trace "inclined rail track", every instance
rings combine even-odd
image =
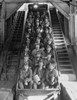
[[[54,10],[50,10],[51,20],[52,24],[53,34],[52,33],[53,37],[54,45],[57,57],[58,66],[59,70],[61,73],[62,74],[66,74],[71,75],[69,74],[74,75],[75,75],[74,72],[71,62],[69,58],[68,50],[67,47],[65,39],[60,25],[57,15],[56,10],[52,9]]]
[[[22,99],[24,98],[25,100],[26,98],[29,99],[27,98],[27,94],[28,96],[32,96],[33,95],[34,98],[33,99],[38,99],[39,100],[41,99],[41,100],[52,100],[54,98],[54,94],[58,94],[60,91],[59,91],[59,88],[58,91],[56,91],[58,89],[56,88],[56,90],[53,89],[51,90],[51,88],[49,94],[47,93],[48,91],[47,90],[43,90],[43,89],[20,89],[18,88],[18,83],[17,83],[17,87],[16,87],[16,100],[19,100],[21,97]],[[37,95],[41,97],[39,99],[35,97],[37,97]],[[23,41],[23,44],[27,45],[26,44],[25,41]],[[33,18],[35,18],[35,12]],[[25,33],[27,33],[27,27]],[[52,93],[52,90],[54,91],[54,93]],[[35,28],[35,24],[33,28]],[[28,19],[28,16],[27,16],[27,19]],[[24,39],[26,36],[24,36]],[[32,43],[32,41],[29,42]],[[27,24],[25,26],[27,26]],[[25,38],[24,40],[26,40]],[[40,95],[40,93],[42,94]],[[46,94],[44,95],[44,93]],[[29,14],[29,11],[28,14]],[[26,35],[26,34],[23,34]],[[43,39],[44,39],[44,36]],[[54,56],[55,56],[55,53]],[[41,96],[41,95],[43,95]],[[43,98],[42,97],[43,96]],[[35,19],[34,19],[35,20]],[[37,33],[36,33],[37,34]],[[34,36],[34,35],[33,35]],[[31,44],[32,45],[32,44]],[[31,49],[30,50],[31,50]],[[23,59],[22,60],[23,60]],[[20,72],[20,71],[19,72]],[[57,92],[57,93],[56,93]],[[46,97],[45,97],[46,96]]]

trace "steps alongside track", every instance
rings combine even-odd
[[[16,72],[18,67],[18,64],[19,64],[19,52],[20,52],[20,47],[21,47],[21,40],[22,40],[22,31],[23,31],[24,15],[25,15],[25,12],[24,11],[20,11],[18,12],[18,16],[19,18],[18,18],[18,22],[16,26],[14,33],[10,46],[13,45],[13,48],[11,48],[11,49],[9,48],[10,49],[7,56],[7,68],[8,68],[8,71],[7,71],[7,78],[9,81],[12,80],[12,81],[16,79],[16,74],[18,74]],[[19,49],[18,49],[19,48]],[[13,49],[13,50],[12,50]]]
[[[12,38],[5,53],[4,59],[3,62],[4,64],[0,66],[2,66],[1,69],[2,69],[1,76],[1,80],[3,81],[7,80],[8,81],[15,81],[16,80],[16,76],[17,72],[16,72],[18,67],[19,61],[19,55],[21,44],[22,37],[23,27],[24,19],[25,11],[19,11],[17,16],[17,20],[15,24],[14,23],[15,26],[13,32],[13,36],[10,38]]]
[[[18,66],[18,55],[10,53],[8,56],[7,61],[7,79],[10,81],[15,81],[16,77],[16,70]]]
[[[0,75],[1,73],[0,82],[0,100],[7,100],[5,99],[9,100],[13,100],[15,93],[15,88],[16,82],[17,76],[16,78],[18,71],[18,69],[21,57],[20,59],[20,57],[21,49],[23,37],[24,32],[23,31],[24,26],[22,25],[24,25],[25,11],[19,11],[16,18],[17,18],[16,22],[14,24],[14,29],[12,30],[13,32],[11,38],[7,41],[11,41],[5,46],[7,48],[2,50],[4,50],[3,53],[3,57],[0,61],[0,62],[4,62],[2,63],[0,63],[1,68],[1,72]]]
[[[73,67],[71,64],[69,56],[67,47],[65,39],[62,31],[60,25],[56,12],[56,10],[54,10],[50,11],[50,12],[52,24],[53,33],[52,36],[53,34],[53,39],[56,53],[57,57],[58,67],[61,74],[61,78],[62,76],[61,80],[76,80],[76,77],[74,72]]]
[[[18,14],[18,21],[15,28],[14,33],[11,44],[13,46],[10,48],[14,49],[13,48],[19,49],[20,47],[22,36],[23,27],[23,23],[25,12],[26,11],[19,11]]]

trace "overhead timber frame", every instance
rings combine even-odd
[[[60,13],[61,11],[62,15],[64,15],[65,18],[68,19],[69,23],[69,31],[71,42],[72,44],[77,45],[77,30],[76,25],[77,27],[77,22],[76,7],[76,0],[71,0],[73,1],[68,3],[71,5],[68,5],[65,1],[65,0],[64,1],[62,0],[41,0],[40,1],[41,2],[50,2],[55,8],[59,10]],[[34,3],[38,3],[39,1],[40,0],[37,0],[0,0],[1,8],[1,16],[0,27],[0,31],[1,41],[3,42],[4,41],[5,27],[5,20],[6,20],[16,11],[24,4],[22,3],[32,3],[30,2]],[[69,0],[66,0],[67,1]]]

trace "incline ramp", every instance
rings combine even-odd
[[[67,47],[65,39],[62,31],[61,28],[59,21],[57,16],[56,11],[55,9],[51,10],[50,11],[51,18],[53,33],[53,37],[54,45],[57,57],[58,67],[61,74],[61,75],[60,79],[63,80],[76,80],[76,77],[71,63],[70,60]]]
[[[15,20],[17,20],[14,27],[15,27],[13,31],[13,35],[9,41],[10,41],[8,44],[8,48],[5,50],[7,51],[2,53],[4,54],[5,52],[5,55],[3,56],[5,60],[4,59],[3,64],[4,65],[0,66],[1,67],[1,71],[0,76],[1,74],[0,79],[0,100],[13,100],[15,93],[15,89],[17,74],[17,70],[19,65],[20,57],[20,51],[22,40],[21,38],[24,38],[22,37],[23,33],[23,27],[24,29],[23,25],[25,17],[25,11],[19,11],[18,14],[17,19]]]

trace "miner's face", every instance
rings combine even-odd
[[[38,37],[37,39],[37,43],[40,43],[40,39]]]
[[[40,54],[37,54],[36,59],[39,60],[41,56]]]
[[[52,39],[49,39],[48,44],[51,44],[52,43]]]
[[[27,71],[29,67],[28,65],[24,65],[25,70]]]
[[[36,45],[36,46],[37,51],[40,47],[40,45]]]
[[[41,61],[40,63],[39,61],[39,65],[42,69],[43,65],[43,61]]]
[[[49,47],[51,46],[47,47],[47,51],[50,52],[51,51],[51,47]]]
[[[50,63],[49,65],[49,69],[52,71],[54,69],[54,65]]]
[[[28,32],[31,33],[31,28],[30,29],[29,27]]]
[[[51,54],[50,54],[47,56],[48,60],[51,60]]]
[[[23,59],[26,61],[30,60],[29,59],[29,57],[27,56]]]
[[[47,34],[47,38],[49,39],[50,38],[50,35],[49,34]],[[48,33],[48,32],[47,32]]]
[[[46,34],[50,33],[49,32],[48,28],[47,30],[46,28]],[[48,34],[47,36],[49,37]]]

